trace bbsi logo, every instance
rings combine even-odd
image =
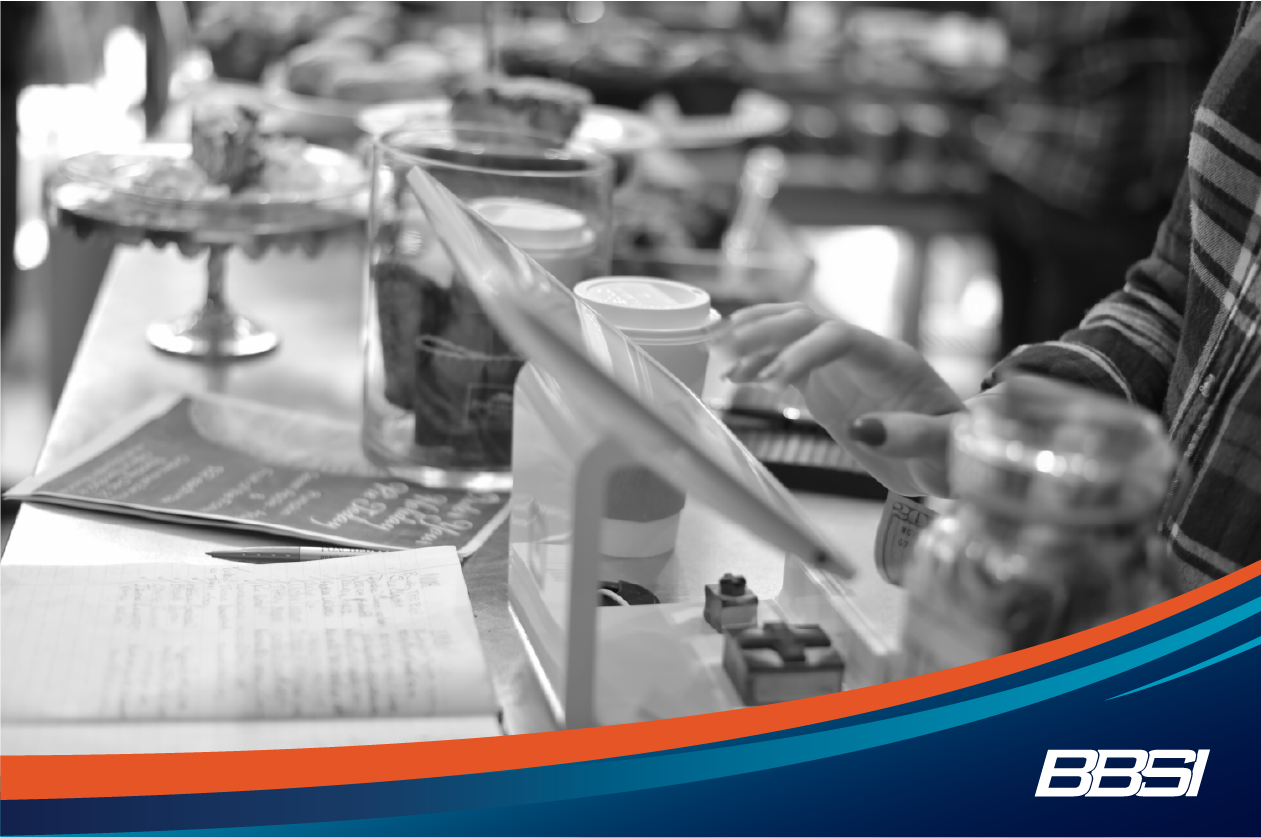
[[[1048,750],[1035,795],[1042,797],[1126,797],[1131,796],[1156,797],[1197,796],[1210,750],[1082,750]],[[1085,763],[1079,766],[1060,764],[1068,761]],[[1058,778],[1063,782],[1051,785]]]

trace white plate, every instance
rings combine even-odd
[[[115,194],[156,204],[167,204],[185,209],[210,207],[230,211],[263,204],[273,208],[304,205],[349,198],[362,191],[367,184],[367,174],[357,159],[337,150],[295,141],[294,147],[307,167],[307,180],[300,186],[284,192],[268,192],[253,188],[234,194],[187,198],[136,186],[136,178],[157,169],[196,171],[190,143],[148,143],[120,151],[98,151],[77,156],[64,161],[62,168],[67,175],[78,182],[95,184]]]
[[[659,147],[662,142],[662,132],[653,121],[641,114],[621,109],[595,105],[588,108],[574,135],[575,139],[587,142],[613,154],[626,154],[644,151]],[[432,99],[422,101],[376,105],[365,108],[358,115],[356,123],[365,132],[374,136],[396,128],[407,122],[446,122],[451,104],[447,99]]]
[[[249,247],[261,246],[261,237],[313,235],[300,243],[315,248],[322,233],[356,224],[365,217],[367,174],[357,159],[336,150],[312,145],[303,146],[302,157],[311,167],[312,179],[291,191],[275,192],[248,190],[228,196],[211,193],[189,199],[135,186],[135,177],[157,166],[181,169],[192,165],[189,143],[152,143],[117,151],[103,151],[78,156],[63,162],[51,200],[58,211],[107,229],[117,228],[136,232],[135,244],[146,233],[159,247],[174,241],[189,253],[196,252],[195,245],[234,244]]]
[[[265,72],[260,88],[263,100],[268,109],[278,120],[285,131],[309,138],[342,138],[355,136],[358,132],[356,121],[362,111],[375,105],[344,100],[299,94],[286,89],[283,66],[274,65]]]

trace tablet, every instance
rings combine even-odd
[[[407,178],[438,238],[492,321],[528,360],[562,383],[566,391],[585,394],[571,408],[594,428],[625,445],[643,464],[771,544],[842,577],[854,575],[854,565],[809,522],[794,499],[709,408],[678,379],[471,210],[419,166]]]

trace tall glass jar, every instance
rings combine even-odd
[[[511,487],[512,391],[523,360],[495,329],[438,241],[405,179],[412,167],[422,167],[566,285],[608,272],[611,246],[610,225],[613,165],[607,156],[576,143],[562,144],[544,136],[473,126],[418,125],[403,127],[375,138],[364,310],[364,392],[363,445],[369,458],[399,475],[430,486],[502,491]]]
[[[1157,416],[1117,400],[1044,379],[1014,379],[955,420],[949,475],[958,502],[920,535],[907,576],[908,603],[902,638],[901,678],[949,668],[1029,647],[1105,623],[1162,601],[1167,595],[1151,542],[1176,460]]]

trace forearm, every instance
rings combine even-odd
[[[1034,374],[1068,381],[1117,396],[1157,412],[1163,404],[1182,328],[1187,286],[1189,233],[1189,198],[1185,174],[1170,211],[1161,227],[1152,254],[1131,267],[1124,289],[1104,299],[1090,310],[1078,328],[1066,333],[1060,340],[1020,347],[997,365],[985,382],[987,388],[1012,374]]]

